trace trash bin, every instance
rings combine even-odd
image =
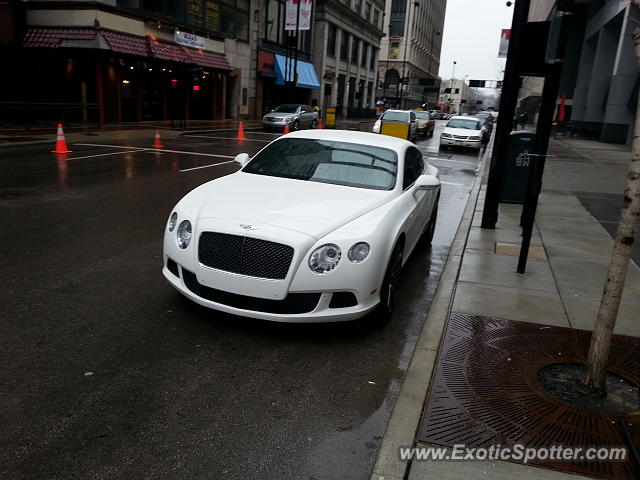
[[[524,203],[528,179],[531,163],[527,153],[533,153],[535,138],[535,131],[524,130],[510,132],[509,144],[507,151],[507,156],[502,174],[500,193],[500,202],[505,203]]]

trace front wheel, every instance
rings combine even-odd
[[[293,124],[292,130],[295,131],[299,130],[299,121],[297,120],[295,120]]]
[[[437,221],[438,212],[439,194],[434,204],[432,211],[431,216],[422,233],[422,240],[426,246],[430,246],[432,243]]]
[[[312,129],[316,129],[318,125],[318,119],[314,119],[311,125],[311,127]]]
[[[382,323],[386,323],[391,317],[395,309],[397,294],[402,266],[403,245],[397,244],[390,257],[389,263],[385,272],[382,285],[380,291],[380,302],[374,313],[377,322]]]

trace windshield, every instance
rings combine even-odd
[[[297,110],[299,106],[298,104],[285,104],[277,107],[274,111],[275,112],[290,113],[295,113]]]
[[[464,129],[479,130],[481,129],[480,124],[478,120],[466,119],[453,119],[448,122],[446,126],[452,128],[459,128]]]
[[[424,112],[416,112],[415,114],[417,118],[417,119],[428,120],[430,119],[429,114]]]
[[[383,114],[382,119],[386,121],[394,121],[408,123],[409,121],[409,117],[407,112],[392,111],[388,111]]]
[[[394,151],[383,148],[324,140],[308,139],[283,139],[272,143],[256,155],[242,170],[246,173],[271,176],[354,187],[381,190],[390,190],[395,188],[397,168],[397,157]]]

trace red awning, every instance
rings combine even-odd
[[[55,48],[59,47],[61,41],[66,40],[91,40],[95,38],[97,30],[88,28],[43,28],[37,27],[35,28],[29,28],[22,43],[22,47],[36,47]]]
[[[113,51],[121,53],[145,57],[149,56],[149,48],[145,37],[119,32],[108,30],[101,30],[100,33]]]
[[[173,43],[151,38],[149,43],[151,50],[151,56],[163,60],[187,63],[191,63],[190,59],[180,45]]]
[[[112,51],[124,54],[142,57],[153,57],[161,60],[177,62],[223,71],[232,71],[233,69],[223,54],[181,46],[176,43],[158,39],[154,37],[145,37],[127,33],[104,29],[82,28],[47,28],[35,27],[28,30],[22,43],[24,47],[58,48],[63,40],[93,40],[98,32],[102,36]]]
[[[199,50],[187,47],[182,47],[192,61],[189,62],[200,66],[213,69],[230,71],[233,70],[226,57],[222,54],[201,50]]]

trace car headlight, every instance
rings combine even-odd
[[[192,236],[192,228],[191,223],[187,220],[183,220],[179,225],[177,232],[177,243],[179,248],[183,249],[187,248],[190,243]]]
[[[177,212],[173,212],[170,217],[168,224],[168,231],[171,232],[173,231],[177,223]]]
[[[476,140],[474,141],[480,140],[480,137],[478,136],[473,136],[469,137],[469,140]]]
[[[361,263],[365,261],[368,256],[370,252],[370,246],[365,242],[358,242],[351,247],[348,252],[348,259],[353,263]]]
[[[441,137],[446,138],[451,138],[452,135],[451,134],[443,133],[442,132]]]
[[[325,244],[315,249],[311,254],[308,261],[309,267],[315,274],[326,274],[330,273],[335,269],[339,262],[341,257],[341,250],[336,244]]]
[[[293,118],[294,117],[287,117],[283,120],[286,122],[290,122]]]

